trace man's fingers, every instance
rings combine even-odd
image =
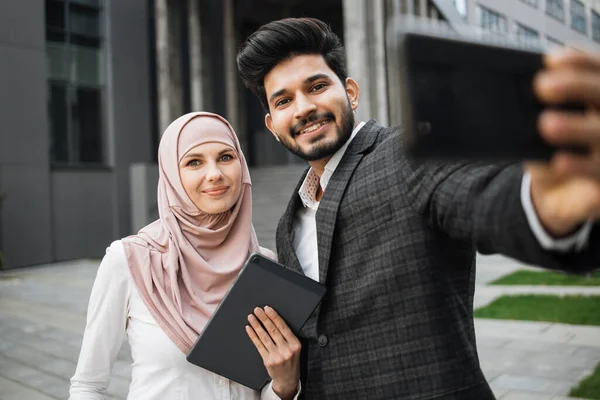
[[[564,152],[560,152],[554,156],[551,162],[551,168],[557,176],[566,177],[579,177],[582,179],[587,179],[594,180],[596,185],[600,187],[600,155],[597,151],[588,156],[581,156]]]
[[[595,71],[568,69],[559,69],[551,71],[544,71],[537,74],[534,80],[534,89],[539,99],[542,103],[553,104],[571,103],[585,104],[596,107],[600,107],[600,85],[599,72]]]
[[[275,345],[273,341],[269,335],[265,330],[257,318],[252,314],[248,315],[248,320],[260,340],[269,353],[275,349]]]
[[[600,70],[600,57],[596,54],[574,49],[567,48],[569,49],[563,49],[549,53],[544,58],[544,63],[547,68],[551,69],[569,67],[581,68],[591,70]]]
[[[276,325],[263,309],[257,307],[254,311],[255,314],[260,320],[266,329],[271,338],[276,345],[280,346],[285,344],[286,340]]]
[[[549,143],[557,146],[564,145],[579,145],[590,148],[600,147],[600,114],[596,112],[578,113],[573,113],[554,111],[545,111],[540,115],[539,122],[539,128],[541,136]]]

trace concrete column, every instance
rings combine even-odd
[[[181,40],[181,29],[180,24],[185,20],[182,15],[181,5],[178,1],[170,0],[155,0],[155,23],[156,39],[157,83],[158,121],[161,134],[172,121],[183,113],[183,108]]]
[[[226,117],[236,132],[237,134],[243,151],[247,151],[248,147],[248,135],[242,128],[240,105],[238,82],[239,79],[236,61],[237,51],[237,45],[235,23],[234,0],[223,0],[224,16],[223,32],[224,36],[223,42],[224,48],[224,60],[226,91]]]
[[[168,0],[169,36],[169,49],[168,54],[170,65],[170,69],[169,73],[170,79],[170,83],[169,87],[170,93],[170,99],[169,99],[171,118],[170,122],[183,114],[184,110],[183,64],[182,47],[183,39],[182,35],[187,34],[182,27],[185,28],[187,24],[187,19],[185,15],[185,4],[178,0]]]
[[[419,16],[423,17],[427,17],[428,0],[419,0]]]
[[[382,124],[388,125],[388,104],[385,56],[385,31],[384,0],[343,0],[344,24],[344,39],[346,50],[348,74],[357,81],[360,87],[360,96],[358,112],[358,117],[363,120],[374,118]]]
[[[390,9],[391,15],[396,16],[402,14],[404,8],[404,4],[405,0],[388,0],[389,5]]]
[[[201,42],[202,38],[199,0],[188,0],[188,20],[189,42],[190,76],[191,105],[192,111],[202,111],[206,108],[203,99],[203,94],[202,47]]]
[[[171,121],[170,104],[170,86],[171,82],[170,77],[169,44],[169,32],[168,9],[167,0],[155,0],[155,21],[156,43],[156,71],[157,77],[158,127],[161,134]]]

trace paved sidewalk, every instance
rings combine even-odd
[[[87,302],[99,260],[79,260],[75,261],[0,273],[0,400],[47,400],[66,399],[68,395],[69,379],[74,372],[84,327]],[[600,359],[600,328],[555,324],[477,319],[476,330],[481,363],[487,378],[499,400],[564,399],[570,388],[590,373]],[[287,203],[288,197],[295,184],[300,167],[252,170],[254,190],[254,211],[258,237],[266,246],[274,248],[273,240],[277,221]],[[500,256],[484,257],[480,256],[478,260],[477,286],[475,296],[475,305],[483,305],[498,296],[517,289],[485,286],[488,282],[525,266]],[[108,391],[110,399],[125,399],[131,375],[131,360],[128,345],[124,344],[116,362]]]
[[[475,319],[476,333],[481,364],[487,379],[498,398],[502,400],[518,400],[565,399],[571,388],[591,373],[600,360],[600,327],[580,326],[541,322],[514,321],[487,319]],[[499,297],[505,295],[535,294],[566,295],[589,295],[600,296],[600,287],[500,285],[487,285],[500,277],[521,269],[541,270],[501,256],[484,256],[478,255],[476,288],[474,302],[474,308],[483,307]]]

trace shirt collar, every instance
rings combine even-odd
[[[322,176],[319,178],[318,174],[311,167],[306,176],[298,192],[304,207],[310,208],[314,210],[318,209],[319,202],[316,201],[317,185],[321,186],[322,191],[326,191],[325,190],[331,177],[335,171],[350,144],[360,130],[366,124],[362,120],[353,131],[350,137],[346,142],[331,158],[325,166]]]

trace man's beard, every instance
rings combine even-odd
[[[341,124],[337,127],[335,140],[331,142],[326,142],[319,145],[312,146],[307,150],[303,150],[293,139],[306,125],[317,120],[322,120],[326,119],[335,124],[336,120],[334,114],[329,112],[321,114],[313,114],[290,129],[290,138],[284,139],[280,137],[282,145],[295,155],[307,161],[313,161],[325,158],[334,154],[344,145],[351,136],[355,123],[353,111],[349,99],[347,105],[341,116]],[[317,137],[315,141],[322,141],[324,137]]]

